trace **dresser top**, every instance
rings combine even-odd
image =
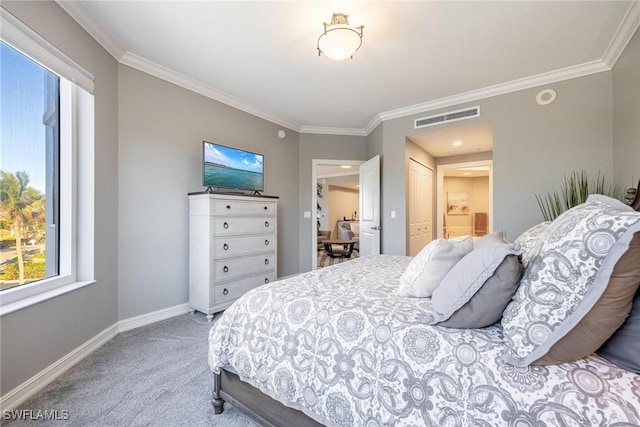
[[[279,199],[279,196],[275,196],[261,195],[258,196],[249,194],[239,193],[233,193],[219,192],[211,193],[204,191],[200,192],[187,193],[190,199],[229,199],[246,200],[250,200],[257,201],[255,200],[274,199]]]

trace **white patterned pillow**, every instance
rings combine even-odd
[[[606,288],[615,264],[627,250],[635,232],[640,231],[640,214],[621,204],[608,203],[601,198],[590,198],[583,204],[566,211],[549,225],[540,244],[539,251],[530,262],[512,302],[505,309],[502,322],[505,343],[509,351],[504,357],[508,363],[521,367],[527,366],[547,353],[552,346],[565,335],[585,316],[598,300]]]
[[[522,251],[521,259],[523,267],[527,268],[530,262],[537,253],[544,239],[543,235],[551,223],[550,221],[545,221],[533,226],[522,233],[514,242],[517,248]]]
[[[463,236],[458,238],[448,239],[441,238],[432,241],[426,246],[413,258],[405,271],[400,278],[400,285],[396,292],[397,296],[414,297],[431,297],[432,293],[440,284],[442,280],[452,267],[461,259],[473,249],[473,240],[471,236]]]

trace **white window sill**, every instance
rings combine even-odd
[[[79,281],[64,285],[15,301],[6,303],[0,302],[0,313],[0,317],[28,307],[73,291],[97,282],[94,280],[90,280],[88,281]],[[3,300],[0,295],[0,301]]]

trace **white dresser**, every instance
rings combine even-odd
[[[214,313],[224,310],[247,291],[276,279],[277,275],[277,197],[198,193],[189,195],[189,304],[192,309],[205,313],[208,320],[212,320]]]

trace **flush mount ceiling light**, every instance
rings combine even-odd
[[[359,49],[362,43],[363,31],[363,26],[355,27],[350,26],[348,22],[348,15],[340,13],[334,13],[330,24],[324,23],[324,31],[320,36],[317,43],[317,47],[319,56],[323,54],[331,59],[340,60],[351,58],[355,52]]]

